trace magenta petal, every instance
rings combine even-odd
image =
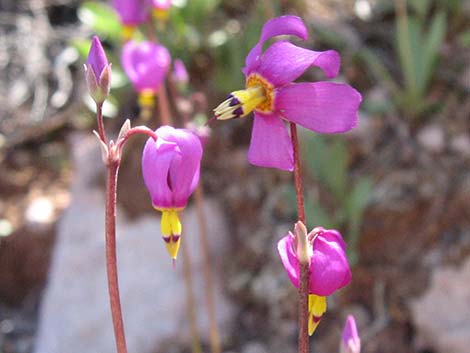
[[[99,39],[97,36],[93,36],[92,43],[89,52],[87,62],[91,67],[95,75],[96,80],[99,81],[104,68],[108,65],[108,61],[105,52]]]
[[[266,41],[273,37],[281,35],[294,35],[304,40],[307,39],[308,35],[307,29],[302,21],[299,17],[290,15],[286,16],[283,16],[271,19],[264,24],[260,38],[258,42],[251,50],[247,56],[245,62],[246,67],[243,70],[247,76],[251,71],[257,67],[257,61],[262,51],[262,47],[265,41]]]
[[[322,69],[328,78],[333,78],[338,74],[340,65],[340,56],[336,51],[332,50],[321,52],[313,51],[296,46],[289,42],[285,41],[280,41],[271,45],[262,55],[259,61],[259,65],[256,71],[266,78],[275,86],[279,86],[293,81],[301,75],[311,66],[316,66]]]
[[[278,250],[281,260],[290,280],[297,289],[299,285],[299,265],[298,260],[293,248],[294,244],[294,235],[290,232],[279,241],[277,246]]]
[[[139,92],[146,89],[157,92],[161,85],[168,71],[171,60],[168,50],[163,46],[155,44],[149,41],[138,43],[133,41],[129,41],[124,45],[122,53],[122,64],[125,71],[135,88]]]
[[[171,163],[169,172],[170,186],[173,193],[173,205],[177,208],[185,207],[190,196],[196,187],[199,180],[199,173],[200,163],[202,156],[202,146],[199,138],[194,134],[188,130],[184,129],[178,129],[168,126],[163,126],[157,130],[157,134],[167,141],[176,143],[178,147],[175,155]]]
[[[112,5],[118,14],[122,23],[125,25],[138,25],[141,23],[145,22],[148,16],[151,4],[150,0],[113,0]]]
[[[162,138],[158,138],[156,142],[152,138],[149,138],[146,143],[143,151],[142,160],[142,172],[145,184],[150,194],[154,207],[161,208],[171,208],[173,205],[173,195],[168,183],[168,176],[170,165],[177,152],[177,145],[172,142],[166,141]]]
[[[317,235],[313,243],[313,254],[311,258],[310,275],[310,293],[322,296],[327,296],[350,283],[352,276],[346,254],[342,244],[338,242],[337,234],[333,233],[329,230],[325,230]]]
[[[254,112],[254,121],[250,145],[248,153],[248,161],[252,164],[263,167],[268,167],[277,168],[283,170],[292,171],[294,166],[292,142],[282,119],[277,114],[266,115]]]
[[[359,92],[350,86],[346,84],[327,82],[316,82],[314,83],[301,83],[288,85],[277,90],[275,101],[275,108],[283,117],[308,129],[320,133],[339,133],[349,131],[357,125],[358,119],[358,109],[362,98]]]

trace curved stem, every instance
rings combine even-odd
[[[117,151],[121,151],[128,139],[132,136],[138,134],[144,134],[152,138],[156,141],[158,138],[157,134],[152,130],[149,128],[145,126],[137,126],[128,130],[117,142]]]
[[[215,293],[211,260],[212,259],[209,248],[209,242],[207,234],[207,222],[203,207],[203,191],[202,184],[199,184],[195,191],[195,201],[200,233],[201,246],[203,258],[203,273],[206,285],[205,296],[209,322],[209,335],[211,350],[212,353],[221,353],[220,337],[217,325],[214,293]]]
[[[309,353],[308,318],[308,306],[309,284],[309,264],[303,264],[299,263],[300,280],[299,287],[299,297],[298,316],[299,324],[298,347],[298,353]],[[292,140],[294,156],[294,174],[297,204],[298,220],[305,224],[305,213],[303,191],[301,169],[301,162],[299,154],[299,147],[296,124],[294,123],[290,123],[291,138]]]
[[[116,244],[116,204],[117,180],[119,165],[120,161],[109,158],[107,166],[106,203],[106,263],[111,311],[117,350],[118,353],[127,353],[127,349],[122,314],[119,291],[117,267]]]

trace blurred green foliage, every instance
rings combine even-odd
[[[373,186],[371,179],[364,177],[359,177],[354,181],[349,174],[348,157],[349,153],[344,138],[331,136],[314,135],[310,133],[302,135],[301,145],[305,171],[313,175],[320,185],[321,193],[328,195],[326,202],[320,203],[320,198],[313,188],[308,188],[305,183],[305,207],[308,229],[318,226],[346,230],[343,234],[348,244],[348,256],[352,265],[358,261],[358,244],[360,236],[360,230],[365,210],[372,194]],[[285,190],[287,199],[294,210],[296,206],[295,191],[292,185]],[[321,204],[329,204],[328,209]]]

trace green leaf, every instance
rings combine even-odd
[[[431,0],[409,0],[409,3],[421,20],[425,20],[431,4]]]
[[[308,229],[311,229],[317,226],[321,226],[325,228],[337,228],[337,222],[331,217],[328,214],[319,203],[318,201],[311,198],[308,198],[305,202],[305,210]]]
[[[422,61],[421,63],[422,73],[419,90],[424,94],[431,79],[432,78],[433,70],[435,64],[447,30],[447,21],[445,11],[440,11],[434,15],[428,32],[423,44],[422,51]]]
[[[78,38],[76,39],[72,39],[70,43],[71,46],[76,49],[81,58],[87,58],[91,45],[91,41],[87,39]]]
[[[417,40],[418,34],[416,21],[411,21],[407,15],[398,15],[396,21],[396,35],[397,51],[400,62],[400,65],[406,88],[408,92],[413,95],[417,93],[417,75],[415,63],[418,61],[419,54],[421,51],[421,43]]]
[[[102,3],[87,1],[82,4],[78,10],[78,16],[81,21],[92,28],[98,35],[107,37],[111,40],[117,42],[119,41],[121,37],[122,27],[114,10],[109,5]]]

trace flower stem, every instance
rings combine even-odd
[[[212,259],[209,248],[209,242],[207,234],[207,222],[203,207],[204,192],[203,191],[202,184],[199,184],[195,191],[195,201],[200,233],[200,242],[203,258],[203,274],[206,285],[205,296],[209,322],[210,345],[212,353],[221,353],[220,337],[217,325],[214,295],[214,289],[213,274],[211,260]]]
[[[183,267],[186,289],[186,295],[187,309],[190,323],[191,337],[191,349],[192,353],[202,353],[202,349],[201,344],[199,340],[199,334],[197,326],[197,322],[196,305],[194,298],[193,285],[193,280],[191,270],[191,259],[190,254],[187,248],[187,243],[183,243],[181,247]]]
[[[106,202],[106,263],[111,311],[115,337],[117,350],[118,353],[127,353],[126,342],[120,300],[118,280],[116,252],[116,204],[117,182],[117,178],[120,161],[116,159],[109,158],[107,166]]]
[[[299,263],[300,281],[298,290],[299,294],[298,319],[299,324],[298,345],[298,353],[309,353],[308,318],[308,306],[309,284],[309,264],[303,264]],[[305,214],[303,191],[301,169],[301,162],[299,154],[299,145],[296,124],[291,122],[290,127],[294,158],[294,172],[297,206],[298,220],[305,224],[306,223]]]
[[[158,102],[160,114],[160,117],[162,125],[172,125],[172,121],[171,114],[169,106],[167,93],[166,89],[166,85],[167,84],[163,83],[157,95],[158,97]]]
[[[97,119],[98,131],[100,138],[105,144],[107,144],[107,140],[105,132],[103,118],[102,109],[103,103],[97,103],[96,105],[96,109],[97,113],[96,115]]]

